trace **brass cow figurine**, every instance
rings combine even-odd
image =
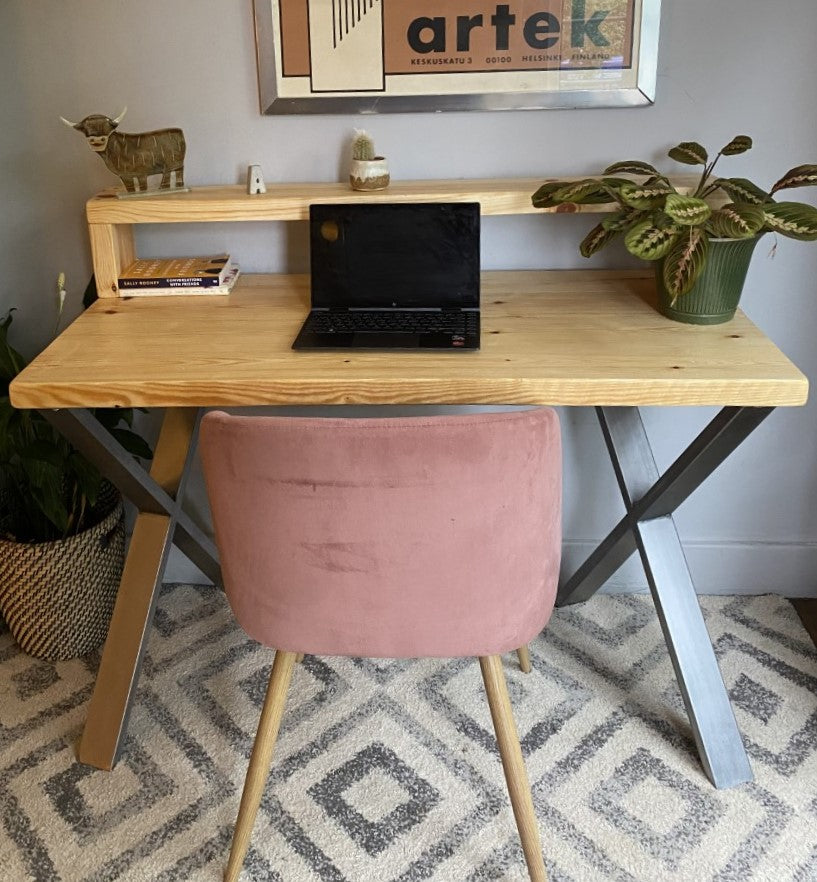
[[[88,115],[80,123],[73,123],[60,116],[62,123],[81,132],[86,138],[91,149],[99,155],[110,170],[121,179],[128,193],[147,190],[147,175],[162,174],[159,190],[171,190],[184,188],[184,162],[186,146],[181,128],[170,128],[141,133],[122,133],[115,130],[126,113],[126,107],[115,120],[100,114]],[[174,173],[174,186],[171,187],[171,173]]]

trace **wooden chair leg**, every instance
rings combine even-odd
[[[297,654],[293,652],[276,651],[273,666],[244,785],[228,863],[224,876],[224,882],[236,882],[241,871],[249,844],[257,812],[266,782]]]
[[[521,670],[525,673],[530,673],[532,669],[531,664],[529,650],[527,644],[526,644],[516,649]]]
[[[540,836],[529,783],[511,707],[500,656],[487,656],[479,659],[492,718],[511,802],[531,882],[548,882],[542,855]]]
[[[296,658],[296,663],[299,664],[303,662],[305,655],[304,653],[297,653]]]

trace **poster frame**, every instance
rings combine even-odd
[[[297,114],[360,114],[422,112],[563,109],[576,109],[649,106],[655,102],[661,0],[641,0],[640,20],[633,23],[638,50],[633,59],[635,70],[635,84],[629,87],[613,88],[603,84],[607,70],[599,70],[598,85],[588,81],[577,89],[493,91],[477,93],[395,95],[386,93],[352,95],[319,94],[302,97],[284,97],[280,94],[272,0],[254,0],[254,14],[260,102],[262,115]]]

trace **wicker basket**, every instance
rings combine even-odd
[[[18,645],[29,655],[50,660],[62,660],[86,655],[101,645],[106,637],[124,564],[125,525],[122,499],[111,487],[99,505],[103,518],[92,527],[68,539],[34,543],[21,543],[0,539],[0,612]]]

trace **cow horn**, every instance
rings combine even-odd
[[[61,115],[60,119],[64,124],[75,129],[78,124],[71,122],[63,117]]]
[[[127,111],[127,106],[125,106],[119,116],[114,119],[113,122],[116,125],[118,125],[124,117]]]

